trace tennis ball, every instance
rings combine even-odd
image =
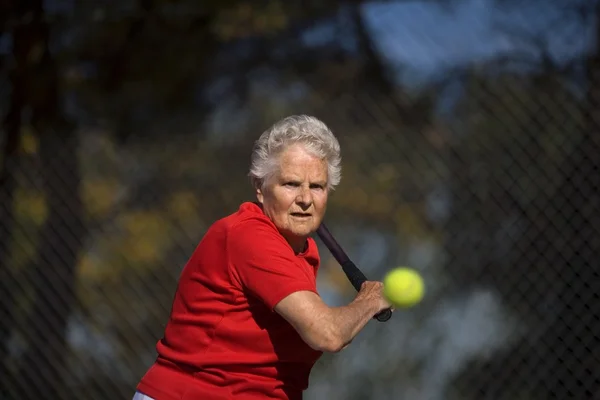
[[[418,272],[412,269],[405,267],[397,267],[388,272],[384,278],[384,295],[389,302],[396,308],[405,308],[413,306],[423,299],[425,289],[423,280]]]

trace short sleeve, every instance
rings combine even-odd
[[[241,285],[262,301],[272,310],[283,298],[295,292],[304,290],[316,292],[316,286],[307,270],[310,266],[298,259],[285,240],[269,222],[258,218],[249,219],[239,223],[230,230],[227,241],[227,250],[229,257],[231,272]]]

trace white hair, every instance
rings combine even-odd
[[[279,155],[288,147],[295,144],[301,144],[309,153],[327,162],[328,172],[328,181],[327,186],[328,190],[333,190],[339,183],[341,179],[341,159],[339,142],[329,128],[321,121],[315,117],[304,115],[291,115],[275,123],[258,138],[254,145],[251,158],[251,165],[249,175],[254,186],[262,188],[279,167]]]

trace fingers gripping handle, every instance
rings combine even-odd
[[[341,266],[345,274],[357,292],[360,291],[362,285],[367,279],[360,269],[353,263],[325,225],[326,224],[321,224],[317,231],[318,235],[334,257]],[[374,318],[381,322],[384,322],[390,319],[392,313],[391,309],[386,309],[379,313]]]
[[[356,266],[351,260],[347,260],[341,265],[343,270],[356,291],[359,291],[362,285],[367,279],[363,273]],[[381,322],[385,322],[391,318],[392,313],[390,309],[386,309],[377,314],[374,318]]]
[[[375,316],[376,319],[381,322],[385,322],[389,320],[391,318],[392,314],[391,308],[390,310],[389,308],[382,311],[376,315]]]

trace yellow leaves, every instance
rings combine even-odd
[[[408,236],[411,237],[419,237],[424,238],[430,236],[432,233],[427,228],[423,219],[422,214],[418,208],[418,206],[413,204],[402,204],[400,205],[396,205],[395,211],[391,216],[398,228],[399,236],[404,237]]]
[[[118,224],[125,232],[129,236],[141,237],[139,236],[155,237],[162,234],[162,227],[164,222],[158,212],[149,210],[144,210],[142,211],[132,211],[121,216],[118,220]]]
[[[172,195],[168,201],[167,206],[168,212],[174,219],[183,224],[188,220],[196,216],[198,207],[198,201],[196,195],[188,191],[186,192],[177,192]]]
[[[157,261],[170,243],[168,228],[168,221],[157,211],[147,210],[149,211],[135,211],[124,215],[119,218],[118,224],[123,231],[123,239],[118,247],[121,253],[130,261],[135,264],[144,263],[149,263]]]
[[[99,263],[95,262],[95,261],[89,253],[83,253],[81,254],[77,268],[79,278],[85,280],[94,280],[98,279],[103,272],[105,273],[109,270],[107,268],[103,269],[99,267]]]
[[[234,18],[238,19],[240,21],[248,21],[252,19],[253,17],[253,8],[251,4],[249,3],[240,3],[236,8],[235,6],[230,14],[232,14]]]
[[[32,130],[24,127],[21,132],[20,149],[22,153],[29,155],[33,155],[37,153],[39,147],[39,143],[37,138]]]
[[[150,263],[159,260],[164,246],[157,246],[157,243],[148,236],[138,237],[129,236],[121,242],[120,248],[122,249],[121,253],[125,255],[128,260],[131,261],[133,266],[141,266],[143,270],[144,265],[151,265]]]
[[[11,249],[12,249],[11,260],[9,264],[9,268],[14,271],[18,270],[26,266],[29,261],[32,260],[36,253],[36,244],[35,237],[32,237],[31,233],[24,230],[19,226],[13,231],[13,237]]]
[[[375,183],[379,186],[380,190],[385,191],[390,189],[396,187],[397,184],[400,177],[400,173],[398,170],[398,165],[388,163],[377,166],[373,171],[373,179]]]
[[[350,188],[346,186],[340,186],[331,196],[330,201],[338,207],[342,207],[343,209],[354,210],[364,210],[368,207],[369,201],[369,195],[363,190],[359,188]]]
[[[115,142],[110,133],[102,130],[96,131],[89,131],[84,140],[88,141],[86,145],[94,148],[94,152],[85,154],[89,156],[99,157],[97,164],[106,163],[111,163],[111,165],[120,161],[122,156],[119,152],[118,146]]]
[[[332,200],[336,205],[341,206],[358,215],[370,215],[371,217],[387,219],[394,210],[394,195],[393,191],[397,186],[399,175],[398,167],[390,163],[374,167],[367,176],[358,172],[352,165],[345,169],[345,179],[354,183],[351,187],[343,184],[339,187],[338,193],[333,194]]]
[[[422,201],[407,203],[402,200],[402,177],[406,172],[407,167],[401,163],[388,162],[379,164],[366,173],[359,170],[355,164],[349,164],[344,170],[344,181],[352,184],[342,183],[331,196],[330,200],[333,208],[345,214],[359,216],[364,219],[395,227],[400,237],[419,237],[423,238],[433,234],[427,223],[424,209],[425,205]]]
[[[177,177],[202,174],[206,170],[218,168],[215,165],[218,161],[214,152],[205,151],[205,149],[190,146],[189,148],[183,148],[177,151],[177,155],[172,156],[168,159],[162,162],[165,173],[170,176]],[[176,161],[172,160],[176,157]]]
[[[124,269],[131,270],[148,271],[155,267],[162,259],[172,243],[170,239],[172,235],[169,231],[170,222],[160,210],[142,210],[138,211],[123,212],[114,222],[111,234],[102,232],[101,236],[93,246],[91,251],[83,254],[79,266],[79,273],[83,279],[109,281],[118,279]]]
[[[247,2],[242,2],[233,7],[224,9],[220,11],[213,27],[214,31],[220,39],[226,41],[256,35],[266,35],[273,34],[282,30],[288,25],[288,18],[284,9],[281,1],[272,0],[265,5],[257,3]]]
[[[15,192],[14,204],[15,210],[15,218],[23,223],[28,222],[32,223],[37,226],[39,226],[43,223],[47,216],[48,211],[45,199],[41,192],[29,189],[19,188]]]
[[[111,209],[116,199],[120,186],[119,182],[114,179],[104,178],[106,179],[90,179],[83,180],[82,185],[82,196],[85,207],[90,216],[94,218],[99,218],[107,215]]]

